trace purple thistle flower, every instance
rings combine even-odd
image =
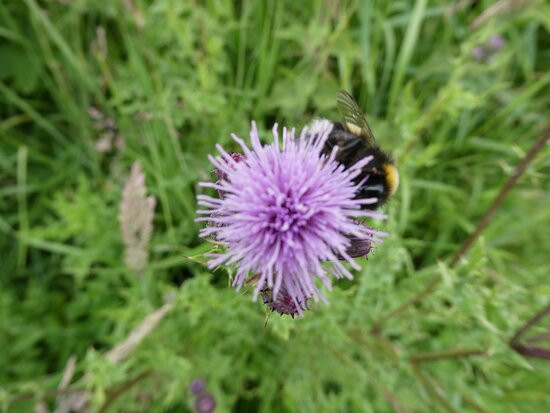
[[[216,405],[216,401],[211,394],[206,393],[198,396],[195,402],[195,411],[198,413],[212,413],[215,409]]]
[[[362,183],[353,183],[361,170],[372,158],[364,158],[348,169],[335,161],[337,146],[329,157],[320,153],[333,126],[329,124],[310,133],[304,128],[297,139],[294,131],[284,128],[281,147],[276,124],[273,129],[274,143],[262,147],[254,121],[250,134],[252,150],[236,135],[231,136],[243,149],[244,159],[238,162],[218,144],[217,148],[221,155],[217,157],[209,156],[211,163],[223,173],[222,180],[216,183],[204,182],[199,185],[222,191],[223,198],[215,198],[205,195],[198,195],[199,204],[208,208],[196,212],[207,216],[196,219],[211,224],[201,231],[201,237],[212,236],[227,249],[224,253],[210,255],[209,267],[213,268],[222,264],[237,266],[233,285],[240,289],[249,273],[259,273],[254,299],[267,287],[272,291],[273,300],[277,301],[279,293],[283,291],[292,299],[299,313],[306,309],[307,298],[326,300],[314,282],[318,277],[327,289],[331,288],[329,273],[338,278],[352,278],[351,274],[338,259],[346,260],[354,269],[361,269],[347,252],[351,244],[350,237],[378,241],[376,236],[381,234],[355,221],[362,217],[384,217],[380,213],[359,208],[361,204],[372,203],[375,199],[355,199],[355,193]],[[321,265],[328,260],[331,265]]]
[[[196,395],[202,393],[202,392],[205,388],[205,381],[201,378],[197,378],[192,381],[189,388],[190,392]]]
[[[472,50],[471,54],[473,58],[480,61],[484,59],[486,55],[483,47],[479,46],[477,46]]]
[[[471,56],[475,59],[481,62],[489,63],[494,59],[495,55],[504,45],[504,38],[500,35],[493,35],[484,43],[475,47],[471,52]]]
[[[497,51],[501,49],[504,45],[504,40],[502,36],[500,35],[492,35],[487,42],[488,47],[493,51]]]

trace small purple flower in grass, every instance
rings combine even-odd
[[[471,52],[471,56],[476,60],[481,61],[479,62],[489,63],[494,60],[496,53],[503,47],[505,42],[503,37],[500,35],[493,35],[484,43],[475,47]]]
[[[471,54],[473,58],[480,61],[484,59],[486,54],[483,48],[484,47],[478,46],[472,50]]]
[[[205,382],[202,378],[197,378],[192,381],[189,388],[190,392],[196,395],[202,393],[202,392],[205,388]]]
[[[500,50],[504,45],[504,40],[502,36],[500,35],[494,35],[489,38],[487,45],[491,50],[496,51]]]
[[[198,413],[212,413],[215,409],[216,405],[216,401],[212,395],[207,393],[199,395],[195,401],[195,411]]]
[[[355,199],[355,194],[362,182],[355,184],[354,180],[372,157],[366,157],[347,169],[335,160],[337,146],[329,156],[320,153],[331,130],[330,124],[311,133],[304,128],[299,137],[295,137],[295,131],[284,128],[281,145],[276,124],[273,129],[274,143],[261,146],[256,125],[252,123],[250,148],[237,136],[231,135],[242,148],[244,159],[237,161],[218,144],[217,148],[221,155],[217,157],[209,156],[210,161],[220,172],[221,179],[216,183],[200,183],[204,187],[214,188],[224,195],[220,198],[198,195],[199,204],[207,208],[196,212],[206,216],[196,219],[211,224],[201,231],[202,238],[212,236],[227,249],[220,254],[210,254],[209,268],[213,268],[222,264],[237,266],[233,285],[240,289],[250,273],[258,274],[254,298],[267,288],[272,292],[272,301],[277,302],[281,293],[289,297],[299,314],[305,309],[308,298],[326,300],[314,282],[318,277],[328,290],[331,286],[329,274],[337,278],[352,278],[351,273],[338,259],[346,260],[354,269],[360,269],[348,252],[351,237],[378,241],[377,236],[381,234],[355,221],[361,217],[384,217],[378,212],[361,209],[362,204],[373,203],[376,199]]]

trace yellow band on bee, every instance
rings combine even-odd
[[[386,181],[389,191],[390,196],[394,194],[396,191],[399,185],[399,173],[397,169],[394,165],[387,163],[383,165],[383,168],[386,174]]]

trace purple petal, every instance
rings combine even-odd
[[[303,129],[297,139],[294,129],[283,128],[282,136],[273,128],[274,143],[262,146],[254,122],[250,133],[251,149],[238,136],[232,138],[240,145],[244,154],[228,153],[218,146],[221,157],[208,157],[217,169],[218,183],[201,185],[219,190],[220,199],[199,195],[200,213],[207,216],[196,219],[209,222],[209,226],[201,231],[201,236],[210,236],[227,247],[224,253],[211,255],[208,266],[236,265],[237,269],[233,284],[239,289],[250,273],[259,274],[254,297],[260,294],[265,301],[268,290],[272,309],[285,314],[299,314],[306,309],[308,300],[325,300],[315,283],[317,277],[330,290],[331,285],[329,276],[352,278],[351,272],[337,260],[345,260],[355,269],[359,269],[353,258],[366,255],[377,236],[383,235],[357,222],[357,217],[380,217],[381,213],[360,209],[365,199],[354,199],[359,185],[353,182],[371,158],[363,159],[347,170],[335,160],[334,153],[328,157],[320,154],[333,125],[321,121],[313,125],[312,130]]]

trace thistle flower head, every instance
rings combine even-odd
[[[199,204],[208,208],[197,212],[206,216],[197,219],[211,224],[200,232],[203,237],[212,236],[227,248],[224,252],[210,255],[209,267],[213,268],[221,264],[236,265],[236,274],[233,283],[237,288],[241,287],[249,273],[259,274],[254,297],[267,287],[272,293],[272,300],[276,302],[281,291],[293,302],[298,312],[305,309],[308,298],[324,299],[315,282],[318,277],[329,290],[331,286],[329,276],[352,278],[351,274],[339,259],[345,260],[355,269],[360,269],[347,251],[351,245],[350,236],[375,242],[380,234],[357,222],[358,218],[382,215],[376,212],[361,209],[361,204],[374,203],[376,199],[355,199],[356,190],[362,183],[353,183],[363,167],[371,160],[369,156],[346,169],[335,160],[337,147],[328,157],[320,152],[331,130],[331,123],[310,133],[305,128],[297,138],[294,130],[283,129],[282,145],[278,135],[277,124],[273,129],[274,143],[261,146],[256,126],[253,122],[250,135],[251,149],[236,135],[232,136],[242,149],[244,157],[238,162],[218,144],[219,157],[208,157],[212,163],[220,172],[218,183],[201,183],[202,186],[216,189],[224,197],[216,198],[199,194]]]
[[[500,35],[492,35],[487,42],[487,45],[491,50],[496,51],[500,50],[504,45],[504,38]]]
[[[191,393],[196,395],[202,393],[206,386],[204,379],[200,378],[195,378],[191,383],[189,387],[189,389]]]
[[[198,395],[195,401],[195,413],[211,413],[215,410],[216,404],[216,400],[211,394],[206,393]]]
[[[484,48],[480,46],[476,46],[472,51],[471,54],[474,59],[479,60],[483,60],[486,55]]]
[[[482,44],[475,47],[471,52],[471,56],[476,60],[486,63],[490,63],[494,58],[497,52],[504,46],[505,42],[504,38],[498,34],[492,36]]]

